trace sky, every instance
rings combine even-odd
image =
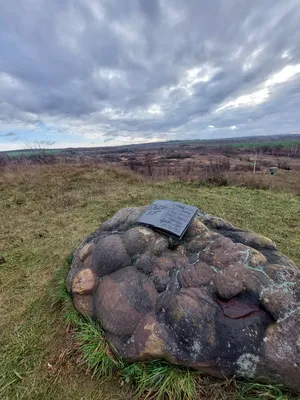
[[[48,148],[105,146],[175,140],[300,133],[300,0],[85,0],[0,0],[0,150],[10,150],[29,147],[38,142]]]

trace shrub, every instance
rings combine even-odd
[[[200,182],[212,184],[218,186],[227,186],[228,184],[228,179],[226,174],[230,169],[230,162],[228,158],[223,158],[215,161],[210,160],[210,163],[206,166],[204,168],[204,177],[200,178]]]
[[[241,171],[248,172],[248,171],[252,172],[254,168],[253,164],[236,164],[233,168],[232,170],[235,171]],[[257,163],[256,165],[256,171],[260,171],[261,169],[259,165]]]
[[[182,159],[191,158],[191,154],[190,153],[186,153],[172,152],[173,153],[169,153],[165,155],[165,158],[168,159]]]
[[[270,189],[271,185],[271,181],[269,180],[267,176],[261,175],[257,175],[253,174],[249,175],[244,175],[240,174],[238,175],[232,175],[229,180],[229,184],[239,186],[245,187],[253,189],[259,189],[263,190]]]
[[[214,184],[212,185],[219,186],[227,186],[228,184],[228,177],[224,174],[217,174],[217,173],[212,175],[205,180],[205,183]]]
[[[279,169],[290,170],[291,170],[291,168],[288,160],[285,159],[281,160],[283,159],[279,159],[277,165]]]
[[[8,157],[5,155],[0,155],[0,169],[2,169],[6,167],[8,165],[9,161]]]

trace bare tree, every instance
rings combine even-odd
[[[26,148],[31,151],[29,156],[28,157],[32,162],[42,164],[49,164],[54,162],[55,161],[55,157],[52,151],[48,146],[52,146],[55,142],[47,141],[37,141],[33,142],[27,141],[25,143]]]
[[[258,155],[257,150],[255,147],[255,156],[253,168],[253,174],[257,173],[256,172],[257,158],[257,153]]]
[[[145,163],[145,168],[147,172],[148,176],[152,177],[154,172],[153,169],[152,161],[150,156],[148,155],[146,155],[144,163]]]

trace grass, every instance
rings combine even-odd
[[[179,400],[183,399],[190,400],[196,398],[196,387],[194,379],[195,372],[191,372],[190,370],[172,366],[166,363],[155,361],[143,364],[136,364],[128,365],[121,370],[125,378],[129,382],[133,382],[135,388],[134,399],[144,398],[145,399],[154,398],[158,400],[164,399],[175,400]]]
[[[31,156],[40,152],[41,151],[45,152],[47,154],[55,154],[61,152],[61,149],[25,149],[23,150],[14,150],[10,151],[2,152],[0,154],[4,154],[8,156],[9,157],[22,157],[22,156],[26,157]]]
[[[139,387],[146,381],[155,389],[159,376],[164,375],[171,386],[176,382],[186,389],[191,381],[182,370],[176,371],[168,365],[162,372],[160,364],[128,366],[123,376],[112,373],[99,376],[103,369],[114,370],[115,360],[97,373],[91,371],[99,361],[91,356],[97,345],[103,345],[101,330],[80,319],[67,301],[66,293],[62,289],[67,266],[65,260],[85,236],[96,228],[98,224],[112,215],[121,207],[144,205],[157,198],[172,199],[192,204],[207,212],[227,219],[242,228],[253,230],[270,237],[277,242],[280,250],[300,265],[300,197],[289,193],[233,187],[208,187],[178,182],[168,183],[147,182],[135,175],[124,171],[105,167],[52,165],[21,168],[10,168],[0,173],[0,254],[7,261],[0,266],[0,347],[0,399],[100,399],[132,399],[136,393],[133,385],[126,385],[127,381]],[[287,399],[292,397],[277,387],[242,382],[222,382],[198,376],[194,381],[197,399]],[[71,327],[79,325],[77,338]],[[107,348],[101,347],[102,354],[107,354]]]
[[[82,343],[82,349],[83,355],[88,367],[91,372],[93,377],[98,377],[106,376],[111,378],[116,369],[121,368],[123,365],[122,361],[112,356],[108,345],[104,338],[104,333],[99,323],[97,324],[90,320],[91,321],[82,321],[76,326],[77,330],[77,337],[80,343]]]
[[[300,145],[300,140],[277,140],[269,141],[265,140],[267,141],[263,141],[244,143],[234,143],[233,142],[232,147],[243,148],[259,148],[267,146],[271,148],[278,146],[281,146],[282,148],[286,148],[297,145]]]
[[[260,172],[254,174],[250,171],[246,172],[234,172],[226,175],[227,180],[228,184],[238,186],[242,186],[255,189],[271,189],[277,191],[281,191],[289,192],[300,196],[300,171],[292,171],[280,170],[277,175],[270,175],[266,173]]]

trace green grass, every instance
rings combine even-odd
[[[42,151],[47,154],[55,154],[61,152],[61,149],[31,149],[33,150],[27,149],[23,149],[25,150],[15,150],[4,152],[1,153],[5,154],[9,157],[19,157],[23,156],[27,157],[38,153],[41,151]]]
[[[195,381],[193,378],[196,373],[189,370],[173,366],[163,362],[154,361],[143,364],[137,364],[128,365],[122,368],[122,373],[124,377],[125,381],[132,382],[135,388],[134,400],[137,400],[141,398],[148,399],[153,397],[158,400],[164,399],[175,400],[179,400],[184,399],[188,400],[195,399],[196,395],[196,386]]]
[[[273,147],[280,146],[283,148],[286,148],[297,145],[300,145],[300,140],[277,140],[269,141],[264,141],[239,143],[235,143],[229,144],[233,147],[242,148],[260,148],[266,146],[273,148]]]
[[[104,333],[99,323],[95,323],[91,321],[81,321],[77,326],[77,337],[82,346],[83,355],[88,367],[91,371],[93,377],[112,377],[115,370],[122,367],[123,365],[122,361],[112,356],[108,345],[104,338]]]
[[[292,258],[300,265],[300,197],[289,193],[255,190],[231,187],[205,187],[194,184],[145,182],[133,175],[108,168],[54,165],[37,167],[10,169],[0,174],[0,253],[7,261],[0,266],[0,347],[0,399],[104,399],[133,399],[135,392],[133,381],[140,388],[138,374],[133,374],[130,367],[124,377],[114,374],[92,376],[91,366],[98,362],[89,356],[96,344],[101,342],[101,330],[90,332],[90,327],[82,330],[88,338],[87,342],[81,337],[80,341],[69,327],[83,323],[67,301],[63,286],[66,269],[65,260],[87,234],[95,230],[99,223],[111,216],[121,207],[144,205],[157,198],[172,199],[192,204],[207,212],[222,217],[243,228],[252,230],[270,237],[277,242],[280,250]],[[279,388],[249,383],[222,382],[196,376],[195,383],[198,399],[286,399],[291,397]],[[139,366],[141,374],[155,387],[160,364],[155,364],[155,368]],[[180,369],[180,379],[171,366],[170,371],[164,375],[171,383],[177,380],[186,388],[190,381]],[[84,350],[83,344],[88,343],[88,350]]]

